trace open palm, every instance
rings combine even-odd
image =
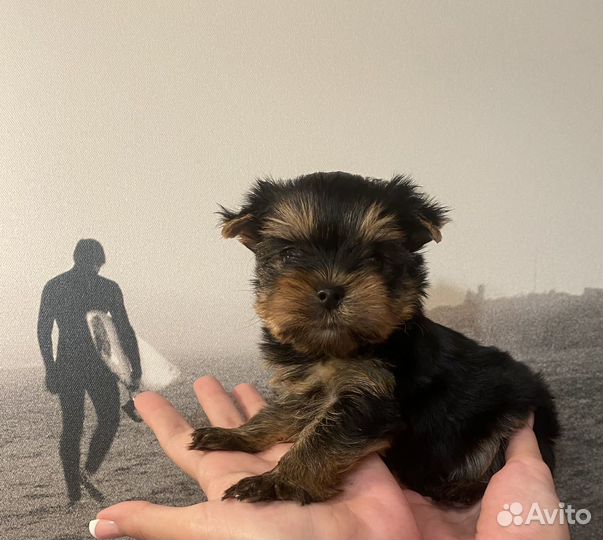
[[[290,445],[281,444],[257,455],[238,452],[200,452],[187,449],[193,429],[168,401],[157,394],[146,392],[136,398],[136,408],[153,431],[166,454],[186,473],[196,480],[209,501],[186,507],[175,508],[138,501],[123,502],[98,513],[94,533],[97,538],[110,538],[126,536],[143,539],[268,538],[474,538],[480,522],[480,505],[460,510],[443,510],[418,494],[401,488],[377,454],[365,458],[346,478],[340,494],[328,501],[304,506],[294,502],[244,503],[233,500],[221,500],[224,491],[243,477],[261,474],[273,468]],[[245,384],[236,387],[233,394],[240,406],[240,411],[217,380],[211,377],[204,377],[195,382],[195,392],[212,425],[229,428],[239,426],[266,404],[260,395],[252,386]],[[491,537],[514,537],[514,530],[497,528],[496,513],[480,528],[483,535]],[[503,506],[495,506],[504,494],[495,494],[492,510],[498,512]]]

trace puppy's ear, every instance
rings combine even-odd
[[[278,182],[269,177],[264,179],[257,179],[251,190],[247,193],[241,210],[235,213],[221,206],[220,214],[222,218],[222,233],[225,238],[238,238],[240,242],[253,251],[262,239],[261,227],[267,214],[283,188]]]
[[[442,235],[440,229],[448,220],[431,220],[420,215],[416,218],[416,222],[411,226],[408,229],[406,241],[407,249],[412,252],[416,251],[432,240],[438,243],[442,240]]]
[[[447,215],[448,209],[426,195],[420,192],[408,177],[398,176],[391,181],[389,186],[392,191],[393,198],[406,234],[405,244],[409,251],[415,252],[432,240],[438,243],[442,240],[441,228],[450,221]]]
[[[256,246],[260,239],[259,234],[258,227],[255,219],[251,212],[246,209],[242,209],[239,213],[234,213],[222,207],[221,212],[219,212],[222,217],[222,235],[226,238],[236,238],[244,245],[254,252]]]

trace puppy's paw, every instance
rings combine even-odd
[[[337,490],[330,489],[320,493],[311,493],[303,487],[287,480],[275,472],[271,472],[261,475],[244,478],[224,492],[222,499],[234,498],[240,501],[255,502],[265,502],[278,500],[287,501],[295,501],[303,505],[315,502],[323,501],[335,494]]]
[[[192,450],[231,450],[229,442],[233,438],[229,436],[228,430],[222,428],[208,427],[202,427],[195,430],[192,435],[192,441],[188,448]]]

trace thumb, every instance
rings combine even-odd
[[[91,521],[89,525],[90,534],[98,539],[106,539],[126,536],[138,539],[164,539],[168,538],[176,540],[195,539],[202,539],[208,537],[206,504],[203,503],[187,507],[172,507],[153,504],[141,501],[130,501],[117,504],[99,512],[96,519]]]
[[[532,414],[528,420],[527,425],[520,429],[513,435],[509,441],[506,453],[506,459],[507,463],[511,461],[520,461],[526,459],[532,459],[542,461],[542,457],[539,448],[537,439],[532,428],[534,420]]]

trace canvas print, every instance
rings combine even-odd
[[[262,399],[279,401],[279,388],[269,381],[291,375],[273,363],[267,349],[281,360],[315,353],[316,342],[334,358],[350,356],[355,342],[384,344],[396,332],[458,355],[457,332],[485,347],[496,347],[536,372],[552,397],[560,428],[549,431],[555,441],[554,485],[560,506],[548,524],[540,508],[504,499],[490,519],[492,526],[549,528],[566,519],[572,539],[598,539],[603,531],[602,18],[600,2],[5,3],[0,8],[0,538],[90,538],[99,512],[123,501],[140,501],[184,509],[208,499],[189,468],[176,460],[169,440],[182,434],[162,432],[158,403],[149,391],[167,399],[197,433],[178,446],[179,457],[204,451],[259,449],[306,434],[337,397],[326,403],[302,385],[286,387],[294,395],[299,389],[303,397],[290,418],[269,407],[263,431],[245,432],[239,440],[207,429],[217,413],[239,419],[258,412]],[[297,482],[266,487],[264,480],[220,484],[232,499],[222,537],[264,534],[237,521],[237,508],[292,499],[300,513],[312,505],[330,504],[339,485],[378,451],[391,470],[386,448],[369,445],[367,432],[381,426],[390,396],[380,370],[355,377],[356,412],[338,411],[357,434],[333,430],[296,462]],[[524,421],[497,427],[495,444],[484,444],[462,470],[415,485],[452,512],[473,512],[471,531],[456,529],[456,537],[475,537],[479,504],[493,473],[505,464],[507,441]],[[413,472],[446,466],[435,461],[427,467],[433,447],[423,449],[423,465],[398,464],[408,485]],[[289,242],[279,248],[278,263],[257,250],[257,242]],[[303,377],[337,377],[350,367],[330,364]],[[312,186],[279,191],[284,181],[310,175]],[[418,513],[416,535],[454,536],[422,523]],[[386,270],[401,259],[415,261],[412,274]],[[317,234],[325,243],[299,251],[298,240]],[[475,384],[475,402],[491,399],[491,386]],[[303,536],[291,518],[277,536]],[[236,461],[208,461],[210,477]],[[331,322],[319,339],[310,318]],[[442,413],[446,429],[458,420],[450,407]],[[332,283],[315,283],[321,268],[329,268]],[[389,243],[391,251],[366,254],[367,247]],[[426,317],[422,332],[412,330],[412,317]],[[178,536],[178,530],[156,528],[157,537]],[[245,397],[237,410],[214,380],[232,397]],[[494,349],[470,349],[487,362]],[[304,482],[313,475],[321,479],[314,491]],[[367,505],[349,514],[360,522]],[[402,336],[392,349],[397,355],[406,342]],[[354,535],[370,536],[374,529],[355,529]],[[402,446],[406,456],[414,456],[411,443]]]

